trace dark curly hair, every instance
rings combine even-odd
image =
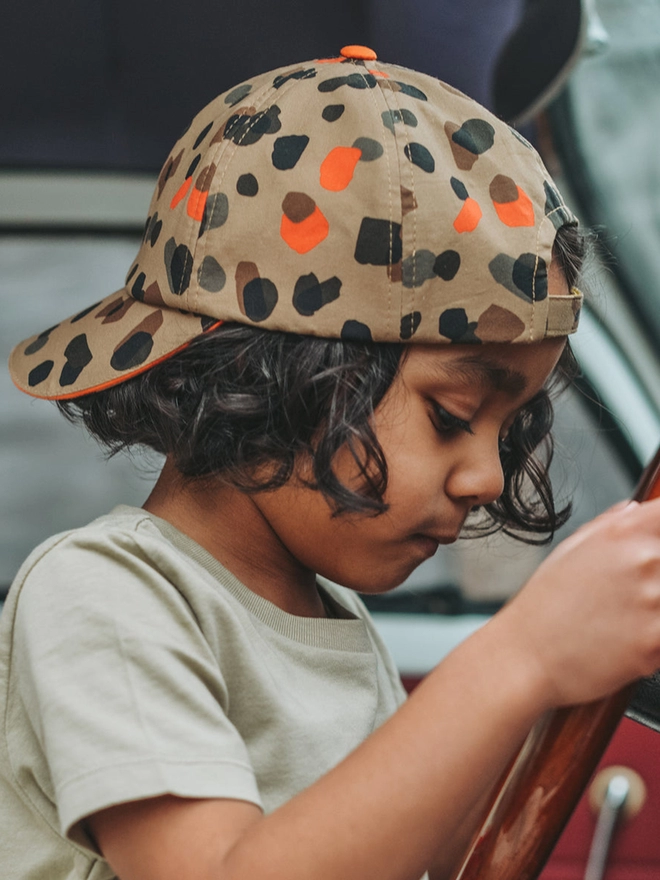
[[[113,387],[72,400],[58,402],[58,407],[71,420],[80,421],[113,454],[132,446],[145,446],[172,457],[182,477],[192,480],[220,479],[247,492],[259,492],[285,485],[302,456],[312,464],[307,485],[323,493],[336,515],[353,511],[375,516],[386,511],[387,463],[373,428],[373,414],[397,375],[407,347],[401,344],[353,342],[262,330],[238,324],[226,324],[195,339],[187,348],[143,373]],[[551,426],[554,417],[549,391],[544,389],[520,410],[500,450],[505,486],[501,498],[483,508],[485,515],[471,530],[479,534],[501,529],[529,543],[545,543],[570,514],[570,505],[557,512],[547,470],[552,456]],[[570,287],[575,284],[583,257],[583,237],[572,227],[564,227],[557,236],[554,252]],[[357,491],[348,487],[335,475],[334,458],[341,448],[349,449],[363,482]],[[567,345],[555,374],[562,382],[573,375],[576,363]],[[544,452],[539,459],[534,453],[540,446]]]

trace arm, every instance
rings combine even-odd
[[[660,502],[606,514],[577,533],[546,561],[519,597],[433,671],[398,712],[339,766],[265,819],[255,807],[235,801],[189,801],[165,797],[116,807],[94,815],[89,822],[102,851],[123,880],[166,880],[184,875],[194,880],[259,878],[297,880],[352,880],[416,880],[474,820],[474,810],[536,718],[548,707],[596,699],[660,665]],[[446,865],[432,874],[443,877]]]
[[[256,807],[235,801],[190,801],[166,797],[113,808],[93,816],[89,823],[102,851],[122,880],[163,880],[183,876],[203,880],[214,878],[347,878],[411,878],[420,878],[442,844],[459,835],[471,810],[480,798],[486,780],[493,780],[542,708],[535,697],[539,687],[513,652],[502,648],[496,626],[488,625],[480,636],[460,647],[423,682],[400,711],[334,770],[265,819]],[[482,663],[482,652],[501,654],[501,662]]]

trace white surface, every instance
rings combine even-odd
[[[479,615],[466,615],[455,617],[381,613],[374,613],[372,616],[381,635],[393,656],[396,664],[402,675],[425,675],[454,648],[484,624],[490,618]]]
[[[93,224],[98,225],[143,227],[147,214],[155,183],[154,176],[101,173],[25,172],[0,171],[0,224],[19,227],[31,224],[41,226],[70,224],[75,225]]]

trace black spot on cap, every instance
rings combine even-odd
[[[276,104],[255,114],[235,114],[228,120],[224,130],[223,137],[232,141],[239,146],[249,146],[255,144],[266,134],[273,134],[281,129],[281,122],[279,118],[280,109]]]
[[[453,190],[457,197],[462,200],[466,200],[469,196],[468,192],[465,186],[461,181],[454,177],[451,177],[450,182]]]
[[[354,142],[352,146],[361,150],[360,161],[373,161],[381,157],[384,151],[382,144],[374,139],[366,137],[359,137]]]
[[[409,84],[398,81],[397,80],[397,84],[400,88],[400,92],[405,95],[424,101],[428,101],[426,94],[416,87]]]
[[[531,253],[525,253],[515,260],[512,271],[512,280],[516,287],[523,292],[526,298],[537,301],[544,300],[547,295],[547,282],[545,262]]]
[[[452,140],[460,146],[475,155],[479,155],[485,152],[493,146],[495,133],[493,126],[485,120],[475,118],[466,121],[459,129],[452,134]]]
[[[251,173],[246,173],[239,176],[236,186],[237,192],[241,195],[249,197],[253,197],[258,193],[259,187],[256,177]]]
[[[435,169],[435,162],[433,157],[429,150],[423,144],[413,142],[408,144],[404,148],[404,152],[406,156],[411,162],[419,167],[426,172],[431,174]]]
[[[206,202],[202,219],[199,230],[198,237],[201,237],[207,230],[217,228],[223,225],[226,221],[228,216],[229,202],[226,194],[221,192],[210,195]]]
[[[154,247],[157,241],[163,226],[162,220],[158,219],[158,213],[156,212],[151,220],[150,226],[148,232],[148,236],[151,247]]]
[[[309,68],[302,70],[297,70],[290,73],[276,76],[273,82],[273,86],[278,89],[290,80],[298,80],[314,78],[316,75],[316,68]]]
[[[446,309],[440,316],[439,321],[439,333],[448,338],[455,343],[477,343],[481,341],[473,334],[477,326],[477,322],[468,322],[465,310],[461,308]]]
[[[192,149],[194,150],[198,148],[198,147],[212,128],[214,123],[211,122],[201,130],[196,139],[193,145]]]
[[[146,278],[146,274],[142,271],[136,278],[131,289],[131,297],[143,303],[145,294],[144,285]]]
[[[54,365],[53,360],[47,360],[42,362],[33,368],[28,375],[28,384],[30,387],[34,387],[44,381],[50,374]]]
[[[200,316],[201,322],[202,331],[205,332],[215,325],[219,323],[217,318],[209,316]]]
[[[170,238],[166,244],[164,250],[165,264],[170,288],[173,294],[181,295],[187,290],[189,286],[193,262],[192,256],[188,248],[185,244],[176,245],[175,238]]]
[[[64,352],[65,357],[67,360],[62,369],[59,381],[60,387],[65,387],[74,383],[78,378],[83,369],[92,361],[92,354],[89,348],[85,334],[80,334],[72,339],[67,346]]]
[[[70,319],[70,323],[75,323],[79,321],[95,309],[99,305],[101,301],[98,301],[93,304],[80,312]]]
[[[344,112],[345,108],[345,104],[332,104],[325,107],[322,112],[323,119],[329,122],[333,122],[339,119]]]
[[[278,138],[274,144],[272,154],[272,160],[273,166],[279,170],[288,170],[294,168],[309,142],[309,137],[306,135],[289,135]]]
[[[402,257],[401,224],[386,220],[364,217],[361,224],[356,244],[355,255],[356,261],[361,264],[382,265],[392,265],[398,263]]]
[[[278,294],[276,286],[270,279],[257,277],[251,280],[245,285],[242,295],[244,309],[247,317],[256,322],[262,321],[270,316],[278,300]]]
[[[347,76],[336,77],[320,82],[317,89],[322,93],[331,92],[345,85],[351,88],[363,90],[376,87],[376,78],[371,74],[362,74],[354,73]]]
[[[346,320],[341,331],[341,339],[346,341],[362,343],[372,341],[372,335],[369,327],[365,324],[356,320]]]
[[[545,214],[550,216],[552,222],[556,230],[569,223],[574,224],[575,220],[563,203],[558,191],[547,181],[544,181],[544,188],[546,196],[545,209]]]
[[[110,362],[113,369],[117,371],[122,371],[136,367],[143,363],[148,357],[153,347],[153,336],[149,333],[145,331],[137,331],[126,340],[117,349],[113,354]]]
[[[401,317],[400,333],[400,337],[405,340],[410,339],[415,333],[421,322],[422,316],[419,311],[414,311]]]
[[[56,324],[39,334],[24,350],[24,355],[28,356],[34,354],[44,347],[48,341],[50,333],[60,325]]]
[[[390,110],[384,111],[381,115],[383,123],[390,131],[394,132],[394,125],[401,122],[411,127],[417,127],[418,121],[415,115],[409,110],[405,108]]]
[[[207,255],[204,258],[198,269],[197,274],[198,282],[203,289],[210,292],[218,292],[222,290],[226,282],[226,274],[223,268],[213,256]]]
[[[249,94],[252,89],[252,84],[248,83],[245,83],[231,90],[224,98],[225,105],[234,106],[245,98]]]
[[[338,299],[342,282],[338,277],[334,276],[320,283],[314,272],[299,277],[295,285],[293,299],[293,304],[298,313],[304,316],[310,316],[327,304]]]
[[[133,265],[125,279],[125,283],[128,284],[128,283],[138,269],[138,265],[137,263]]]
[[[201,160],[201,154],[197,154],[193,159],[186,173],[185,178],[187,179],[193,175]]]
[[[453,279],[459,270],[461,261],[459,253],[454,250],[445,250],[436,257],[433,268],[434,273],[445,281],[449,281]]]

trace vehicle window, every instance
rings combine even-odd
[[[657,306],[660,271],[660,154],[656,146],[660,121],[660,5],[654,0],[598,0],[598,11],[609,36],[609,44],[605,52],[582,58],[573,72],[563,96],[549,109],[552,133],[564,169],[582,214],[588,223],[599,228],[604,243],[616,258],[613,268],[628,295],[640,310],[656,338],[660,330],[660,310]]]

